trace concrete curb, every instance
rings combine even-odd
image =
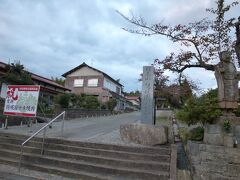
[[[176,144],[172,144],[171,147],[171,153],[170,168],[170,180],[177,180],[177,146]]]

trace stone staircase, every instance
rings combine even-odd
[[[171,153],[170,146],[167,145],[158,147],[134,147],[114,145],[72,141],[49,138],[45,139],[45,143],[44,156],[40,155],[42,138],[33,138],[24,148],[24,153],[22,159],[22,167],[34,170],[45,172],[75,179],[99,180],[100,179],[120,179],[125,180],[129,179],[160,180],[170,179],[170,169]],[[20,152],[20,145],[27,137],[22,135],[18,135],[5,133],[0,133],[0,163],[18,167]]]

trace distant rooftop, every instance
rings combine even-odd
[[[139,100],[139,96],[126,96],[124,97],[128,100]]]
[[[56,87],[70,91],[70,89],[66,88],[63,86],[57,83],[52,80],[42,76],[36,74],[28,71],[30,74],[32,79],[35,80],[43,82],[47,84],[49,84]],[[0,61],[0,67],[5,69],[7,65],[7,64]]]
[[[93,70],[103,74],[103,75],[113,81],[117,84],[121,86],[124,86],[116,80],[112,78],[112,77],[105,73],[99,70],[88,65],[84,62],[82,64],[70,70],[62,75],[64,77],[65,77],[70,74],[74,72],[79,69],[84,68],[82,67],[87,67]]]

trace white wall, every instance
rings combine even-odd
[[[5,99],[7,96],[7,84],[3,83],[2,82],[1,91],[0,97]]]
[[[120,96],[121,94],[121,86],[118,85],[112,81],[104,77],[104,88],[108,89],[116,93],[118,92],[116,90],[118,86],[120,89]]]

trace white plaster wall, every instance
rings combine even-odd
[[[108,89],[116,93],[117,93],[116,90],[117,86],[118,87],[120,88],[120,94],[121,96],[121,87],[117,85],[117,84],[110,80],[106,78],[104,78],[104,88]]]
[[[3,83],[2,82],[1,88],[1,92],[0,97],[5,99],[7,95],[7,84]]]

